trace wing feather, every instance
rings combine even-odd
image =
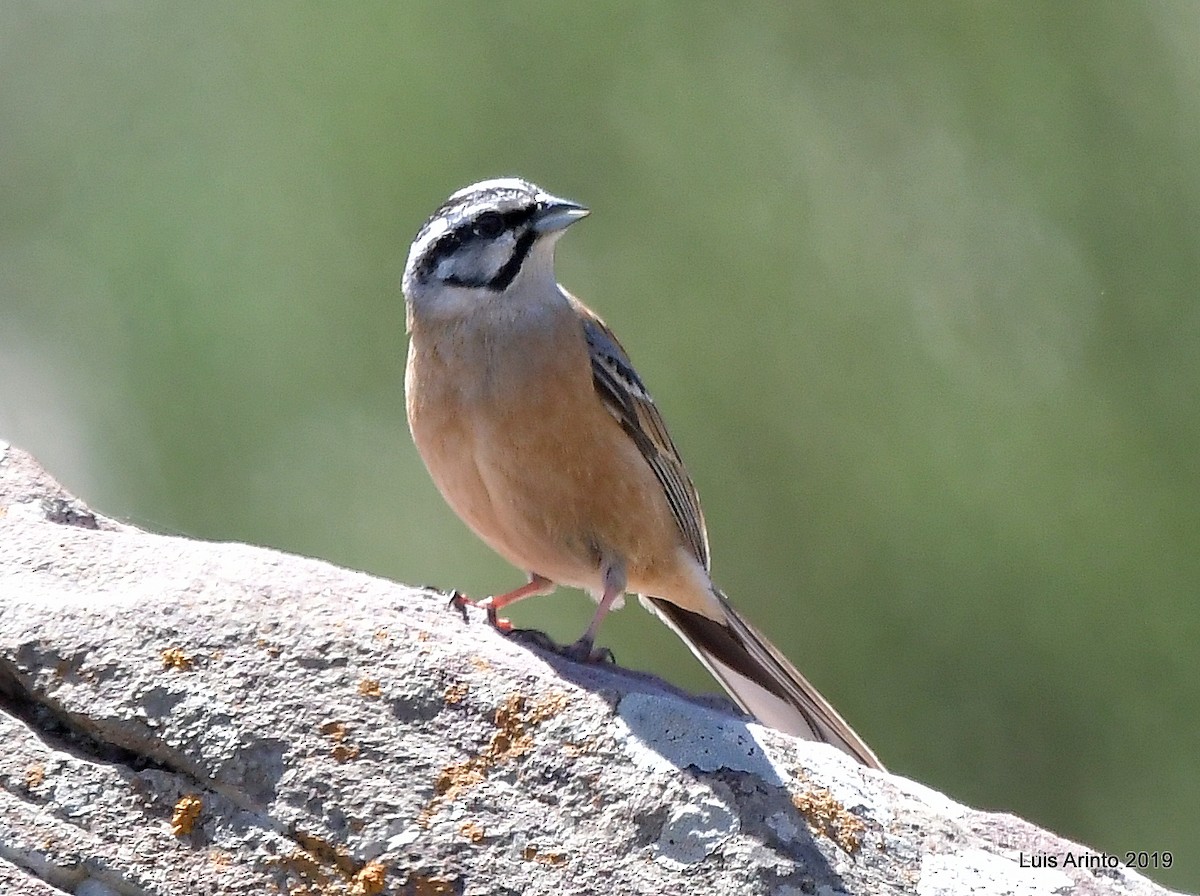
[[[572,301],[581,319],[591,361],[594,387],[606,407],[637,447],[658,480],[688,548],[705,569],[709,569],[709,549],[705,524],[697,493],[656,405],[646,389],[622,346],[604,322],[578,301]]]

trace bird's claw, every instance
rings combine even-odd
[[[596,664],[615,663],[615,657],[612,651],[606,647],[596,647],[592,641],[582,638],[571,644],[561,647],[558,652],[564,657],[576,662],[588,664]]]
[[[449,600],[448,604],[449,608],[460,610],[464,623],[469,621],[467,606],[473,602],[459,591],[454,588],[449,594]]]
[[[510,633],[514,629],[509,619],[499,617],[497,609],[492,605],[490,597],[479,601],[474,601],[456,589],[450,592],[449,606],[454,609],[458,609],[462,614],[464,622],[469,621],[467,606],[473,607],[485,610],[488,622],[492,627],[505,634]]]
[[[569,644],[563,645],[556,642],[546,633],[535,629],[521,629],[513,628],[508,633],[509,637],[576,663],[595,664],[616,663],[615,657],[611,650],[605,647],[598,648],[583,639]]]

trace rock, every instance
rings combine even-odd
[[[441,595],[267,549],[154,535],[95,514],[59,486],[27,455],[0,442],[0,847],[0,892],[15,894],[542,894],[664,894],[1002,893],[1151,894],[1165,891],[1102,856],[1010,816],[976,812],[904,778],[865,770],[831,747],[799,741],[746,721],[733,710],[692,699],[657,679],[604,665],[577,665],[495,632],[474,611],[466,621]]]

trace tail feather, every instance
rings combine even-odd
[[[727,619],[723,624],[659,598],[647,598],[646,602],[663,621],[673,629],[741,707],[766,725],[803,738],[828,743],[843,750],[866,766],[882,770],[883,766],[872,751],[807,679],[753,626],[738,613],[721,592],[716,593]]]

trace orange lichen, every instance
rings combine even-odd
[[[171,647],[164,649],[161,653],[161,658],[164,669],[174,669],[180,671],[187,671],[192,669],[194,665],[194,661],[181,647]]]
[[[346,737],[348,730],[347,725],[343,722],[335,720],[331,720],[323,723],[319,729],[320,733],[327,736],[336,741],[340,742]]]
[[[808,787],[803,793],[792,793],[792,803],[799,810],[813,830],[835,843],[848,854],[854,854],[861,848],[866,826],[862,819],[848,810],[825,788],[812,784],[801,774],[796,777]]]
[[[480,842],[485,838],[486,834],[485,830],[475,822],[469,821],[460,826],[459,832],[463,837],[472,843],[476,844]]]
[[[376,860],[367,863],[351,880],[349,891],[350,896],[375,896],[383,891],[386,880],[386,866]]]
[[[173,835],[177,837],[185,836],[191,833],[203,807],[202,799],[193,793],[180,798],[174,806],[172,818],[170,824]]]
[[[567,856],[563,853],[555,852],[541,852],[536,845],[530,844],[523,848],[522,857],[525,861],[531,861],[539,864],[555,866],[565,864],[567,860]]]
[[[444,702],[449,705],[454,705],[459,703],[465,698],[469,691],[469,685],[464,682],[456,682],[447,688],[444,695]]]
[[[521,757],[532,750],[534,743],[531,731],[535,726],[559,713],[569,703],[569,697],[561,691],[552,691],[530,704],[522,694],[510,694],[494,712],[493,721],[496,729],[483,753],[444,767],[435,780],[435,796],[422,811],[419,820],[425,827],[442,806],[457,799],[464,791],[482,782],[494,767]]]
[[[26,790],[32,791],[41,786],[44,781],[46,776],[45,767],[39,763],[35,763],[28,766],[25,771],[24,782]]]

